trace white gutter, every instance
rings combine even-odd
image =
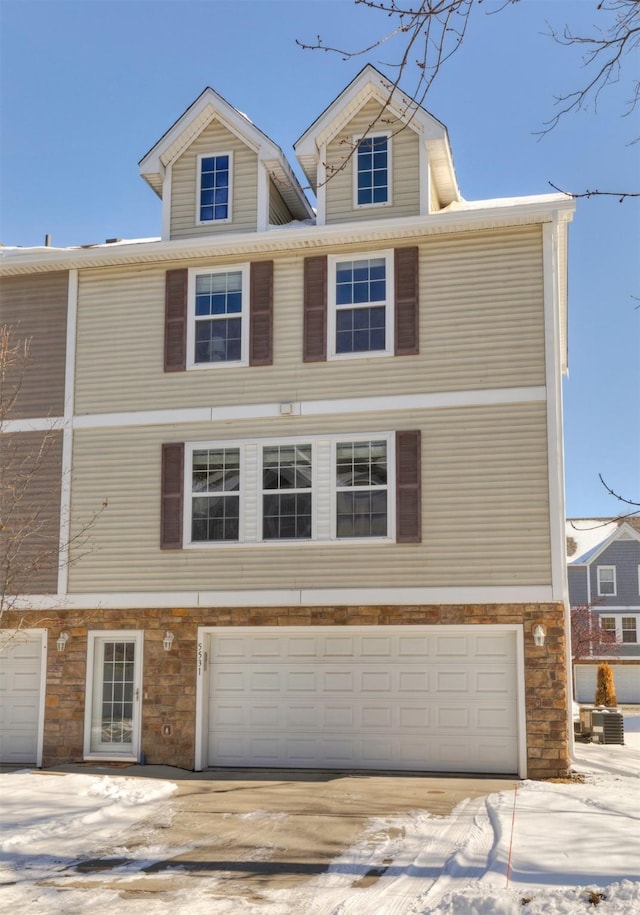
[[[313,249],[329,245],[364,244],[382,240],[388,240],[475,230],[570,220],[575,208],[573,199],[561,194],[516,199],[495,204],[490,201],[465,209],[458,205],[453,209],[423,216],[397,217],[337,225],[311,226],[297,224],[292,227],[274,228],[258,233],[244,233],[144,242],[117,243],[78,248],[0,249],[0,275],[11,275],[59,270],[160,262],[208,257],[268,253],[296,249]]]

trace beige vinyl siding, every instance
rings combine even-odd
[[[374,124],[381,111],[381,106],[373,100],[366,104],[336,137],[327,146],[327,175],[331,176],[326,185],[326,220],[327,224],[396,216],[418,215],[420,211],[419,138],[410,126],[402,130],[403,124],[386,113]],[[392,176],[392,203],[382,206],[357,207],[354,202],[355,156],[348,158],[354,147],[354,138],[362,136],[370,130],[371,135],[390,132]]]
[[[257,230],[257,155],[230,131],[218,121],[213,121],[200,135],[182,156],[172,166],[172,187],[170,237],[175,238]],[[199,155],[224,153],[231,151],[233,156],[232,173],[232,217],[229,222],[198,224],[197,175]]]
[[[359,358],[309,364],[302,363],[302,327],[303,253],[280,255],[274,265],[274,362],[269,367],[224,367],[163,374],[164,296],[165,268],[151,266],[92,270],[80,274],[76,384],[76,410],[82,413],[211,406],[368,396],[376,392],[392,395],[539,385],[545,383],[542,252],[541,227],[409,239],[420,246],[420,354],[416,356]],[[243,262],[236,258],[214,259],[189,264],[219,266]],[[376,251],[353,246],[327,249],[327,253]]]
[[[28,341],[28,353],[9,368],[5,391],[19,388],[17,398],[7,419],[61,415],[64,410],[64,395],[68,286],[67,271],[27,276],[5,277],[0,282],[0,325],[10,325],[13,342]]]
[[[74,438],[73,517],[87,517],[105,498],[109,503],[91,531],[92,550],[69,570],[72,592],[360,587],[543,585],[550,583],[549,517],[545,405],[528,405],[392,412],[362,417],[280,418],[258,424],[242,421],[232,423],[81,431]],[[169,551],[159,548],[161,443],[171,441],[218,441],[260,436],[278,437],[386,431],[419,427],[422,431],[423,541],[418,544],[388,544],[376,543],[229,545]]]
[[[269,223],[272,225],[283,225],[291,222],[292,218],[291,214],[278,189],[272,179],[269,182]]]
[[[8,434],[0,435],[0,466],[2,470],[2,520],[4,525],[0,539],[0,568],[3,576],[2,587],[6,595],[45,594],[57,592],[58,560],[58,548],[60,532],[60,499],[62,455],[62,433],[58,431]]]

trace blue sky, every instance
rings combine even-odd
[[[336,55],[300,50],[294,40],[313,41],[318,34],[335,46],[361,47],[382,33],[390,20],[348,0],[165,0],[42,0],[0,0],[0,174],[1,188],[0,241],[6,245],[39,245],[48,232],[56,246],[95,243],[111,237],[147,237],[160,235],[160,202],[139,176],[137,162],[208,84],[277,142],[295,167],[293,143],[367,61],[393,76],[394,45],[346,62]],[[535,134],[554,113],[554,98],[581,85],[585,75],[576,49],[561,47],[546,36],[548,22],[560,29],[567,22],[579,33],[599,21],[595,0],[526,0],[500,11],[502,0],[488,0],[476,9],[462,49],[447,63],[424,105],[448,127],[461,193],[469,200],[550,192],[549,181],[568,190],[600,189],[637,190],[640,186],[640,144],[630,144],[640,133],[640,111],[622,118],[630,84],[622,82],[603,92],[597,107],[570,115],[541,140]],[[590,517],[617,514],[622,507],[601,486],[599,474],[619,493],[640,500],[640,201],[580,200],[570,229],[569,332],[570,375],[565,384],[565,460],[568,516]],[[409,74],[402,87],[411,92],[414,78]]]

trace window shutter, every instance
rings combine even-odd
[[[273,261],[263,261],[250,264],[250,352],[249,359],[250,365],[271,365],[273,361]]]
[[[419,354],[419,342],[418,247],[407,247],[395,249],[395,355],[408,355]]]
[[[161,499],[161,549],[180,549],[182,545],[183,491],[184,457],[184,443],[178,443],[162,444]]]
[[[165,294],[165,341],[164,368],[165,372],[185,371],[186,367],[187,297],[188,272],[186,268],[166,271]]]
[[[396,511],[397,515],[396,542],[421,542],[421,432],[417,431],[401,431],[396,433]]]
[[[327,357],[327,257],[323,256],[305,257],[304,268],[304,305],[303,362],[313,362],[326,361]]]

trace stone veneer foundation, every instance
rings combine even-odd
[[[142,727],[141,748],[148,764],[166,764],[193,770],[195,751],[196,645],[198,626],[234,626],[403,625],[518,624],[524,627],[525,691],[528,778],[536,779],[567,776],[569,770],[568,693],[564,609],[561,603],[540,604],[478,605],[280,607],[61,611],[33,621],[33,626],[50,628],[46,686],[43,766],[82,761],[88,631],[113,630],[144,630]],[[545,646],[535,647],[532,632],[539,622],[546,628]],[[55,640],[62,628],[71,635],[65,653],[58,653]],[[163,651],[162,640],[167,628],[176,634],[170,655]],[[10,628],[20,621],[7,614],[2,624]],[[29,626],[29,614],[20,615]]]

